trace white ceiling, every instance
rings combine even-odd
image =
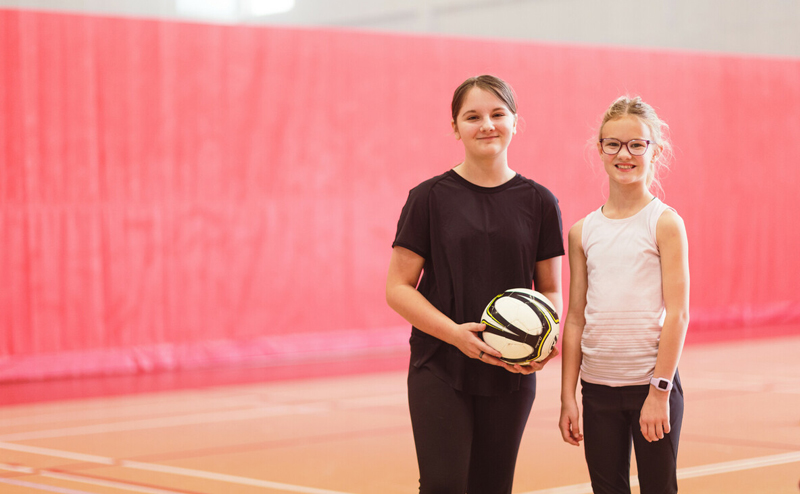
[[[800,58],[800,0],[441,0],[295,0],[295,8],[289,12],[265,16],[250,16],[249,0],[194,0],[207,11],[217,10],[217,17],[178,10],[178,3],[185,5],[188,0],[0,0],[0,8],[13,8],[155,18],[232,24],[300,26],[315,26],[382,31],[533,40],[558,42],[653,47],[790,57]]]

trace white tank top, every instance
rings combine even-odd
[[[582,243],[587,262],[588,287],[585,314],[586,322],[581,341],[583,357],[581,365],[581,378],[590,383],[614,386],[648,384],[654,370],[665,313],[663,299],[660,254],[656,242],[656,225],[662,213],[671,208],[656,198],[636,214],[625,219],[608,219],[599,208],[584,219],[582,231]]]

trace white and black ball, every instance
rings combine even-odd
[[[481,336],[487,344],[501,353],[501,360],[513,364],[528,364],[532,361],[539,362],[547,358],[557,341],[559,317],[552,303],[542,294],[534,290],[523,288],[508,289],[492,299],[483,312],[481,323],[487,325]]]

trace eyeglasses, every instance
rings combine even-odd
[[[625,142],[621,142],[620,140],[613,138],[604,138],[599,140],[602,150],[605,154],[614,155],[618,154],[622,147],[624,145],[632,156],[640,156],[645,154],[651,142],[650,140],[639,139],[635,139]]]

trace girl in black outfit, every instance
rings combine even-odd
[[[388,304],[412,324],[410,365],[408,378],[409,404],[420,472],[420,493],[487,494],[510,493],[521,436],[535,398],[536,374],[556,352],[543,362],[512,366],[501,361],[499,352],[486,345],[478,334],[485,328],[478,322],[486,305],[496,295],[510,288],[533,288],[547,296],[560,314],[562,307],[561,280],[561,257],[564,253],[560,211],[556,197],[543,186],[513,171],[508,165],[507,150],[517,127],[517,111],[512,88],[494,76],[485,75],[468,79],[455,90],[451,107],[454,136],[464,144],[465,160],[446,172],[423,182],[411,190],[399,220],[386,286]]]

